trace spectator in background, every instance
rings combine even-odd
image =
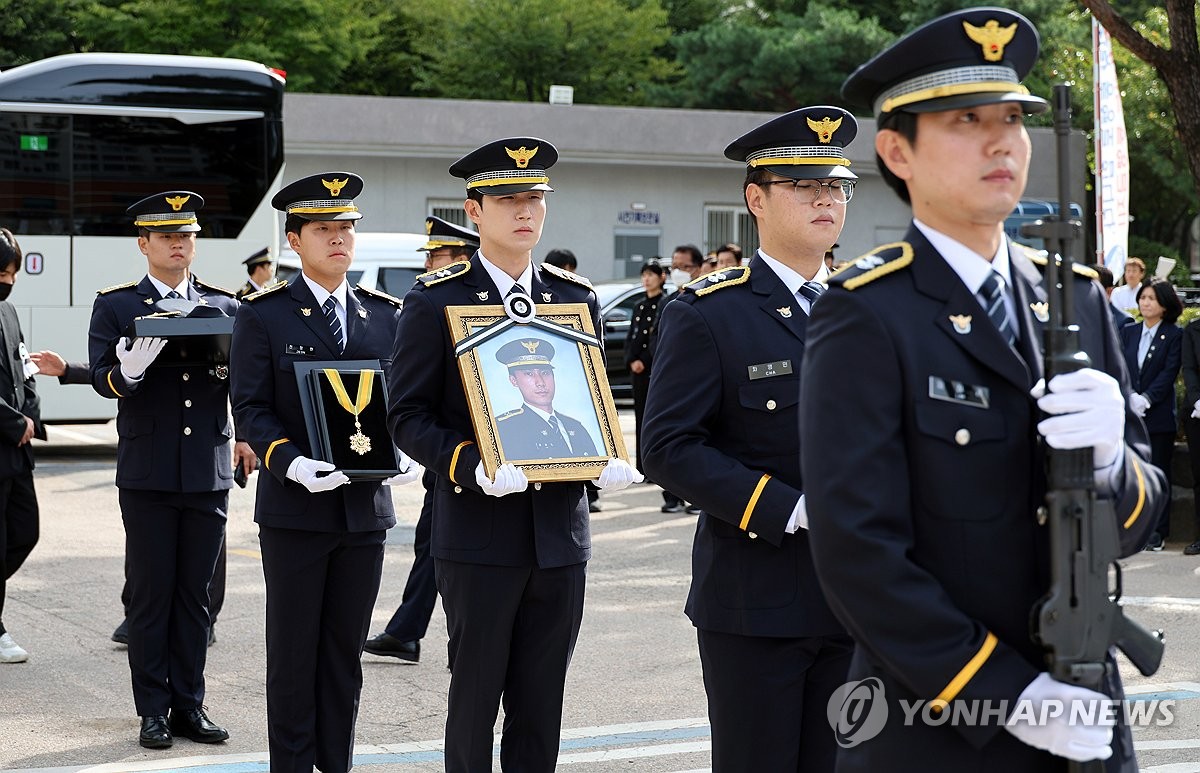
[[[718,269],[718,260],[717,253],[714,251],[705,255],[701,265],[701,269],[697,277],[704,276]]]
[[[641,442],[643,414],[651,376],[652,354],[650,347],[651,334],[657,324],[660,306],[664,300],[663,289],[665,282],[665,274],[656,256],[641,268],[641,281],[647,295],[635,308],[633,318],[628,331],[625,344],[625,360],[631,374],[635,419],[635,443],[637,467],[643,474]]]
[[[1125,261],[1124,270],[1124,285],[1115,289],[1110,296],[1110,301],[1113,306],[1128,313],[1138,308],[1138,290],[1141,286],[1146,274],[1146,266],[1143,260],[1137,257],[1130,257]]]
[[[264,247],[251,255],[243,261],[248,274],[248,280],[235,294],[239,301],[246,296],[262,290],[272,284],[274,279],[274,265],[270,256],[269,247]]]
[[[59,379],[60,384],[90,384],[89,366],[88,362],[68,362],[59,354],[51,350],[44,350],[30,354],[30,359],[38,368],[37,375],[55,377]]]
[[[1111,302],[1114,289],[1114,277],[1110,269],[1102,263],[1092,264],[1091,268],[1097,272],[1101,286],[1105,291]],[[1113,320],[1113,325],[1119,334],[1122,328],[1135,322],[1134,318],[1124,310],[1112,304]]]
[[[739,245],[731,243],[727,243],[716,249],[717,267],[718,269],[738,266],[742,265],[742,261],[743,251]]]
[[[1195,540],[1184,548],[1183,553],[1187,555],[1200,555],[1200,319],[1196,319],[1184,327],[1182,335],[1182,371],[1185,387],[1184,408],[1190,412],[1183,422],[1186,435],[1193,478],[1193,488],[1195,499]]]
[[[832,272],[835,268],[835,262],[838,263],[843,264],[847,261],[836,261],[834,250],[840,246],[839,244],[835,243],[832,247],[825,252],[824,258],[824,262],[827,269]]]
[[[1176,432],[1175,391],[1173,387],[1181,366],[1182,331],[1174,324],[1182,312],[1182,304],[1170,283],[1165,279],[1155,277],[1141,287],[1137,299],[1143,322],[1122,328],[1120,336],[1133,391],[1129,399],[1130,409],[1144,420],[1151,443],[1151,462],[1162,470],[1168,481],[1165,490],[1167,505],[1163,508],[1156,531],[1151,534],[1147,549],[1160,552],[1169,533],[1170,518],[1171,462]]]
[[[9,229],[0,228],[0,343],[6,359],[6,366],[0,369],[0,438],[0,447],[6,448],[0,460],[0,663],[18,663],[28,660],[28,654],[7,631],[2,620],[7,581],[20,567],[36,545],[39,535],[39,510],[33,479],[34,459],[30,442],[34,437],[45,440],[46,434],[40,419],[40,404],[33,378],[36,369],[26,351],[16,309],[7,300],[23,261],[23,253]]]

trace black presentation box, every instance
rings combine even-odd
[[[399,459],[387,428],[387,391],[385,375],[378,360],[297,362],[295,370],[310,446],[315,459],[332,463],[353,480],[381,480],[399,473]],[[352,404],[356,402],[363,369],[374,373],[371,399],[358,415],[361,431],[355,427],[355,416],[340,404],[325,369],[335,369],[339,375]],[[352,444],[352,438],[360,434],[370,441],[370,450],[365,450],[360,440],[356,451]]]
[[[146,316],[134,320],[126,332],[130,340],[137,337],[155,337],[168,339],[166,346],[150,367],[166,367],[228,365],[234,318],[229,316],[199,317],[167,316]]]

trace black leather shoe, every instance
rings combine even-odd
[[[210,625],[208,635],[207,646],[209,647],[213,646],[217,642],[217,638],[215,634],[215,623]]]
[[[1183,551],[1183,555],[1200,555],[1200,540],[1197,540],[1185,547]]]
[[[364,651],[374,655],[394,657],[414,663],[419,662],[420,650],[419,640],[409,641],[402,641],[384,632],[364,642]]]
[[[198,743],[216,743],[228,740],[229,734],[225,729],[213,723],[207,716],[202,706],[190,709],[180,710],[172,710],[170,718],[170,729],[176,734],[187,738]]]
[[[123,619],[119,625],[114,631],[111,637],[111,640],[119,644],[128,645],[128,623],[127,619]]]
[[[594,502],[589,502],[589,513],[596,513],[601,512],[601,508],[599,504],[593,501]]]
[[[689,514],[698,514],[702,512],[702,508],[697,505],[693,504],[686,507],[686,512]]]
[[[684,508],[682,504],[676,503],[664,504],[661,508],[661,512],[666,513],[676,513],[683,512]]]
[[[145,748],[155,749],[170,748],[173,744],[173,736],[169,727],[167,717],[162,715],[142,717],[139,738],[140,745]]]

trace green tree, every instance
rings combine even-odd
[[[446,97],[538,101],[546,100],[551,83],[574,86],[576,102],[643,105],[643,87],[673,75],[673,65],[655,53],[668,40],[667,14],[657,0],[648,0],[633,8],[619,0],[575,0],[569,4],[555,0],[445,0],[410,9],[413,19],[427,32],[414,42],[414,49],[421,57],[417,88],[426,95]]]
[[[77,42],[73,34],[72,16],[78,12],[80,0],[0,0],[0,18],[4,18],[4,24],[0,26],[0,67],[12,66],[75,51]]]
[[[874,18],[864,18],[853,10],[820,2],[810,2],[801,17],[781,11],[765,16],[757,6],[726,15],[676,39],[677,59],[685,70],[682,78],[672,84],[652,90],[658,103],[688,107],[785,111],[807,104],[840,103],[840,85],[848,74],[894,38]]]

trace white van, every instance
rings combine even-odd
[[[425,234],[407,233],[357,232],[355,239],[355,258],[347,274],[347,280],[351,288],[357,285],[385,292],[401,299],[413,285],[417,276],[424,272],[426,253],[417,250],[429,240]],[[278,278],[288,281],[301,270],[300,258],[284,241],[281,247],[276,273]]]

